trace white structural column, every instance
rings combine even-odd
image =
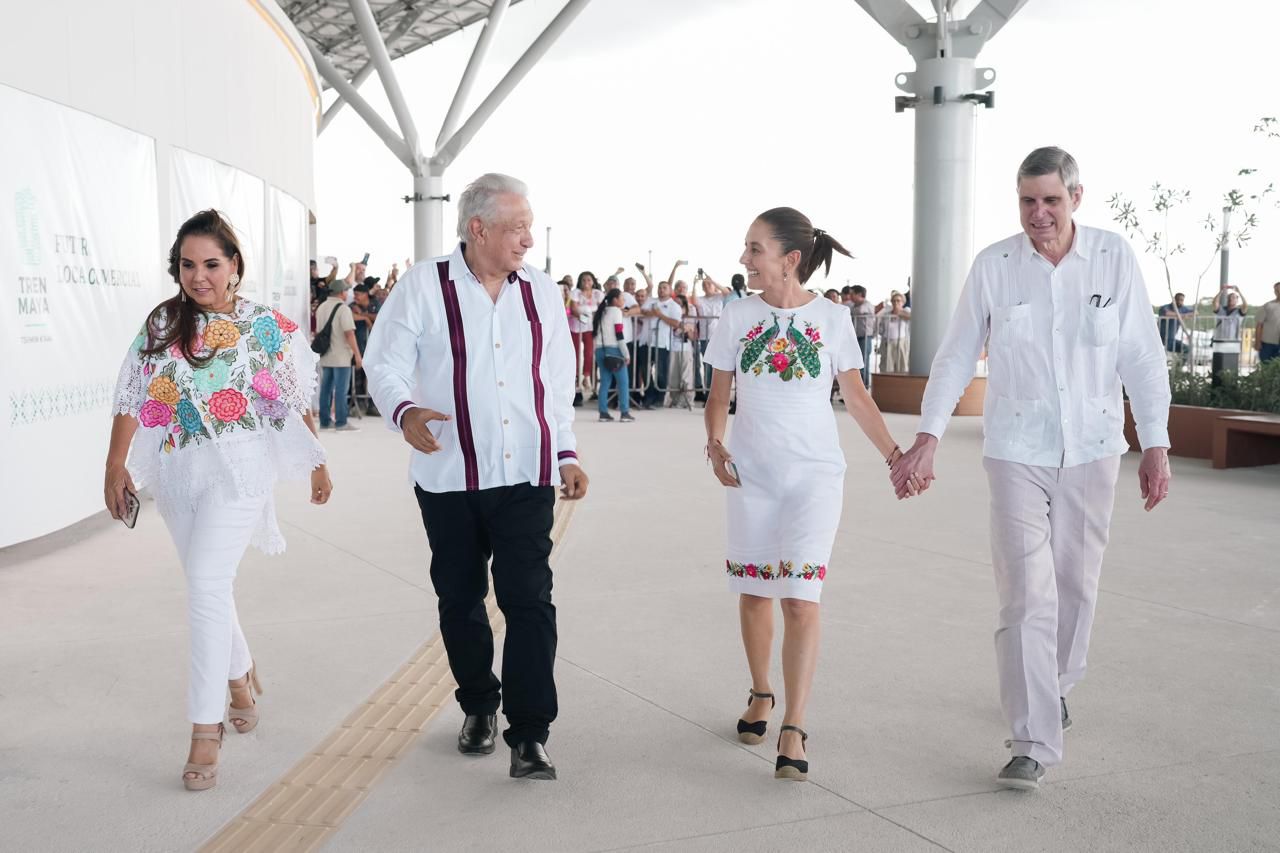
[[[414,205],[414,259],[422,259],[442,255],[444,242],[443,203],[450,198],[444,191],[444,174],[449,166],[513,90],[591,0],[569,0],[460,128],[457,123],[510,0],[493,0],[485,26],[477,42],[442,125],[432,156],[424,156],[414,118],[401,92],[388,51],[422,14],[405,18],[384,42],[367,0],[348,0],[358,29],[371,59],[351,81],[346,80],[313,44],[310,48],[321,76],[336,90],[339,99],[330,105],[319,126],[322,132],[346,101],[411,171],[414,192],[403,200]],[[371,68],[378,72],[402,135],[398,135],[355,90],[368,75]]]
[[[992,92],[978,93],[996,81],[993,69],[977,67],[975,60],[982,47],[1028,0],[982,0],[963,21],[955,22],[950,15],[955,0],[934,0],[937,21],[927,22],[904,0],[856,0],[860,5],[916,59],[915,71],[897,75],[896,86],[909,94],[896,98],[896,110],[915,109],[915,140],[910,373],[927,375],[957,303],[972,256],[975,158],[974,134],[976,105],[994,106]]]

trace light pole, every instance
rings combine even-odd
[[[1218,325],[1215,312],[1214,333],[1212,337],[1211,386],[1220,386],[1223,374],[1238,372],[1241,342],[1238,336],[1233,340],[1218,340],[1216,336]],[[1230,231],[1229,224],[1232,207],[1227,205],[1223,210],[1223,223],[1220,238],[1220,272],[1219,293],[1216,302],[1220,308],[1226,307],[1229,284]]]

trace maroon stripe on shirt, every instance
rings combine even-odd
[[[535,413],[540,432],[539,453],[539,486],[551,486],[551,441],[550,430],[545,415],[545,389],[540,373],[543,344],[542,335],[542,325],[540,321],[530,282],[520,279],[521,292],[526,314],[531,326],[532,336],[532,356],[531,363]]]
[[[454,396],[459,444],[463,459],[466,491],[479,490],[478,466],[468,404],[466,366],[466,344],[461,311],[455,284],[448,276],[448,261],[440,261],[438,265],[438,274],[443,292],[446,317],[448,325],[453,361]]]

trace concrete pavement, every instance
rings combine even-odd
[[[561,772],[556,784],[510,781],[504,753],[468,760],[453,749],[460,711],[447,702],[327,840],[327,850],[1045,850],[1273,850],[1280,841],[1280,570],[1276,565],[1280,474],[1275,468],[1213,471],[1205,463],[1175,458],[1172,501],[1151,514],[1141,512],[1134,454],[1124,460],[1087,680],[1073,693],[1066,759],[1036,795],[997,791],[993,775],[1005,758],[991,638],[995,615],[979,422],[958,419],[941,447],[937,485],[918,501],[893,501],[882,462],[842,411],[839,420],[849,466],[843,521],[824,592],[822,653],[808,718],[810,783],[772,780],[773,743],[780,707],[760,748],[738,745],[732,729],[749,687],[733,599],[723,583],[723,496],[701,459],[701,418],[684,412],[640,412],[638,424],[600,424],[585,410],[578,431],[592,494],[578,505],[555,558],[561,714],[548,747]],[[337,489],[329,507],[307,506],[304,486],[280,489],[277,502],[291,550],[283,558],[247,557],[237,586],[241,616],[266,682],[262,725],[251,736],[228,736],[218,788],[196,795],[181,790],[185,641],[183,581],[154,505],[147,502],[137,531],[100,518],[0,555],[0,850],[192,850],[243,810],[375,691],[435,631],[424,534],[405,477],[400,439],[369,420],[360,434],[326,435]],[[889,415],[890,426],[905,445],[916,419]]]

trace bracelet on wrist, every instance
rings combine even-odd
[[[895,445],[895,446],[888,456],[884,459],[887,466],[891,467],[898,457],[899,458],[904,455],[899,446]]]

